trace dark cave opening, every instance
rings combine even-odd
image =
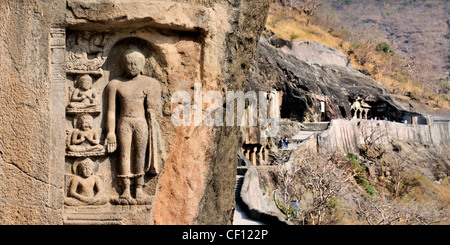
[[[302,122],[301,121],[303,120],[304,116],[307,106],[305,102],[299,98],[291,97],[293,96],[285,95],[287,96],[283,96],[282,102],[280,110],[280,117],[282,118],[294,120]]]

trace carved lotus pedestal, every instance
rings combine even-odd
[[[153,202],[155,197],[149,196],[148,197],[135,199],[126,199],[118,197],[119,198],[113,198],[110,200],[111,204],[118,205],[151,205]]]

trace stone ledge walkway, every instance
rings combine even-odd
[[[238,203],[236,202],[235,206],[235,210],[233,220],[233,225],[265,225],[265,224],[259,221],[251,219],[242,209]],[[236,199],[240,192],[244,177],[243,175],[238,175],[236,176],[236,180],[235,199]]]
[[[291,138],[290,139],[291,143],[288,146],[288,148],[283,148],[280,150],[294,150],[298,148],[302,142],[309,138],[309,137],[315,133],[319,132],[317,131],[300,131],[300,132]]]

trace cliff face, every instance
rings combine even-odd
[[[170,98],[177,91],[185,91],[192,96],[194,83],[201,83],[205,90],[225,91],[242,89],[250,61],[265,22],[269,1],[182,0],[178,1],[70,0],[49,1],[32,0],[28,1],[1,1],[0,6],[0,51],[2,72],[0,89],[0,224],[44,224],[85,223],[144,224],[230,224],[233,216],[238,129],[230,127],[185,126],[175,127],[170,120],[171,112],[176,107],[170,104]],[[162,90],[161,98],[162,110],[155,120],[161,125],[161,134],[157,138],[165,144],[165,148],[154,145],[154,149],[166,156],[164,166],[158,174],[145,174],[145,194],[152,196],[151,200],[140,203],[132,200],[114,204],[97,205],[81,200],[81,206],[65,205],[70,185],[77,174],[76,163],[82,161],[66,153],[66,135],[76,128],[77,109],[68,113],[67,106],[79,75],[89,75],[93,80],[92,88],[99,93],[100,106],[98,111],[86,110],[80,113],[92,114],[92,128],[102,130],[99,149],[104,144],[106,136],[106,84],[120,74],[118,57],[129,46],[139,47],[147,60],[143,74],[159,80]],[[132,186],[141,173],[124,177],[117,174],[119,153],[125,145],[119,145],[115,153],[85,152],[75,155],[92,160],[95,166],[94,173],[101,181],[107,198],[116,198],[123,188],[119,178],[131,178]],[[125,213],[121,205],[130,205]]]
[[[419,123],[426,124],[426,119],[417,113],[410,113],[403,105],[398,102],[371,78],[352,68],[344,54],[340,52],[316,43],[304,42],[291,42],[275,37],[270,31],[266,31],[266,35],[260,39],[257,52],[251,67],[247,85],[249,90],[276,90],[282,93],[281,118],[294,118],[300,121],[327,121],[338,118],[348,118],[355,117],[354,105],[359,103],[370,110],[361,117],[374,118],[386,117],[391,120],[400,121],[404,119],[411,121],[411,116],[418,116]],[[320,102],[325,102],[325,113],[321,114]]]
[[[287,199],[281,195],[275,198],[285,202],[279,209],[288,210],[294,206],[289,203],[295,195],[298,200],[299,216],[290,221],[300,224],[306,223],[313,224],[322,221],[337,224],[420,224],[445,223],[448,218],[448,177],[450,173],[450,157],[448,153],[450,142],[450,126],[448,122],[433,123],[420,114],[409,112],[407,107],[397,101],[372,79],[347,65],[345,54],[315,43],[285,41],[266,31],[265,35],[260,39],[257,52],[251,66],[246,89],[267,91],[278,90],[282,96],[280,108],[282,120],[280,136],[287,136],[292,140],[294,135],[305,132],[305,122],[314,121],[331,121],[328,129],[322,132],[316,132],[291,151],[287,150],[275,158],[274,164],[292,171],[292,175],[287,178],[282,168],[259,172],[264,185],[282,192],[286,191],[291,199]],[[326,203],[337,203],[324,209],[310,204],[324,201],[314,201],[315,190],[307,191],[314,179],[321,180],[317,187],[323,187],[324,194],[333,189],[334,193]],[[308,211],[315,217],[322,210],[324,215],[323,219],[308,220]],[[369,110],[362,115],[354,111],[355,105]],[[346,120],[341,118],[367,117],[368,120]],[[385,117],[389,120],[369,120],[374,117]],[[367,196],[376,197],[376,204]],[[408,125],[399,122],[407,119]]]
[[[358,152],[361,145],[377,144],[385,146],[390,144],[393,141],[401,141],[412,142],[437,147],[444,147],[450,145],[450,123],[439,123],[431,125],[406,125],[399,123],[384,121],[361,121],[333,120],[328,129],[319,136],[318,142],[319,146],[330,151],[338,150],[344,152]]]
[[[56,177],[54,173],[61,172],[62,162],[57,165],[49,165],[54,156],[51,128],[52,122],[59,118],[52,118],[51,109],[52,89],[50,85],[49,48],[49,32],[53,22],[63,21],[63,16],[56,14],[64,11],[65,1],[54,1],[50,4],[42,1],[1,1],[0,6],[1,18],[0,31],[0,50],[1,58],[0,67],[3,74],[0,79],[0,141],[0,224],[63,224],[60,215],[63,201],[61,180],[62,176]]]

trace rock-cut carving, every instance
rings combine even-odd
[[[92,127],[93,121],[93,117],[88,114],[84,114],[79,117],[77,123],[77,127],[72,133],[70,137],[70,143],[68,147],[68,155],[80,157],[81,156],[97,156],[102,155],[106,152],[104,146],[100,144],[101,129],[97,129]]]
[[[368,114],[370,110],[371,106],[365,102],[364,101],[364,100],[359,97],[358,96],[356,100],[351,106],[351,110],[355,112],[354,113],[353,117],[356,119],[368,119]]]
[[[84,112],[91,113],[99,113],[101,109],[99,99],[99,94],[96,90],[92,88],[93,80],[91,76],[87,74],[78,77],[76,81],[75,88],[71,95],[69,105],[68,103],[67,111],[69,114],[84,113]]]
[[[87,158],[82,158],[77,160],[76,160],[73,166],[73,171],[75,175],[70,182],[67,196],[65,199],[65,204],[70,206],[93,205],[102,205],[107,203],[109,198],[105,195],[103,183],[102,179],[94,174],[95,164],[91,159]]]
[[[100,69],[106,59],[104,56],[104,46],[106,42],[107,38],[106,34],[94,34],[87,32],[82,32],[70,36],[68,41],[70,49],[68,55],[67,68],[71,71],[96,71]]]
[[[164,148],[162,143],[160,126],[157,120],[157,115],[161,114],[161,87],[160,82],[155,79],[141,74],[145,65],[145,56],[135,47],[131,47],[122,53],[120,60],[120,64],[124,73],[122,77],[111,81],[107,86],[108,109],[107,114],[107,121],[106,125],[107,133],[105,144],[106,149],[110,153],[114,152],[118,146],[119,150],[119,166],[117,169],[117,176],[123,189],[119,197],[110,201],[114,204],[128,205],[131,204],[147,204],[151,201],[151,197],[144,193],[144,175],[148,172],[155,174],[160,173],[164,160]],[[132,179],[135,179],[135,199],[133,199],[130,189]],[[120,105],[120,115],[116,122],[116,107]],[[121,104],[116,106],[116,101]]]

